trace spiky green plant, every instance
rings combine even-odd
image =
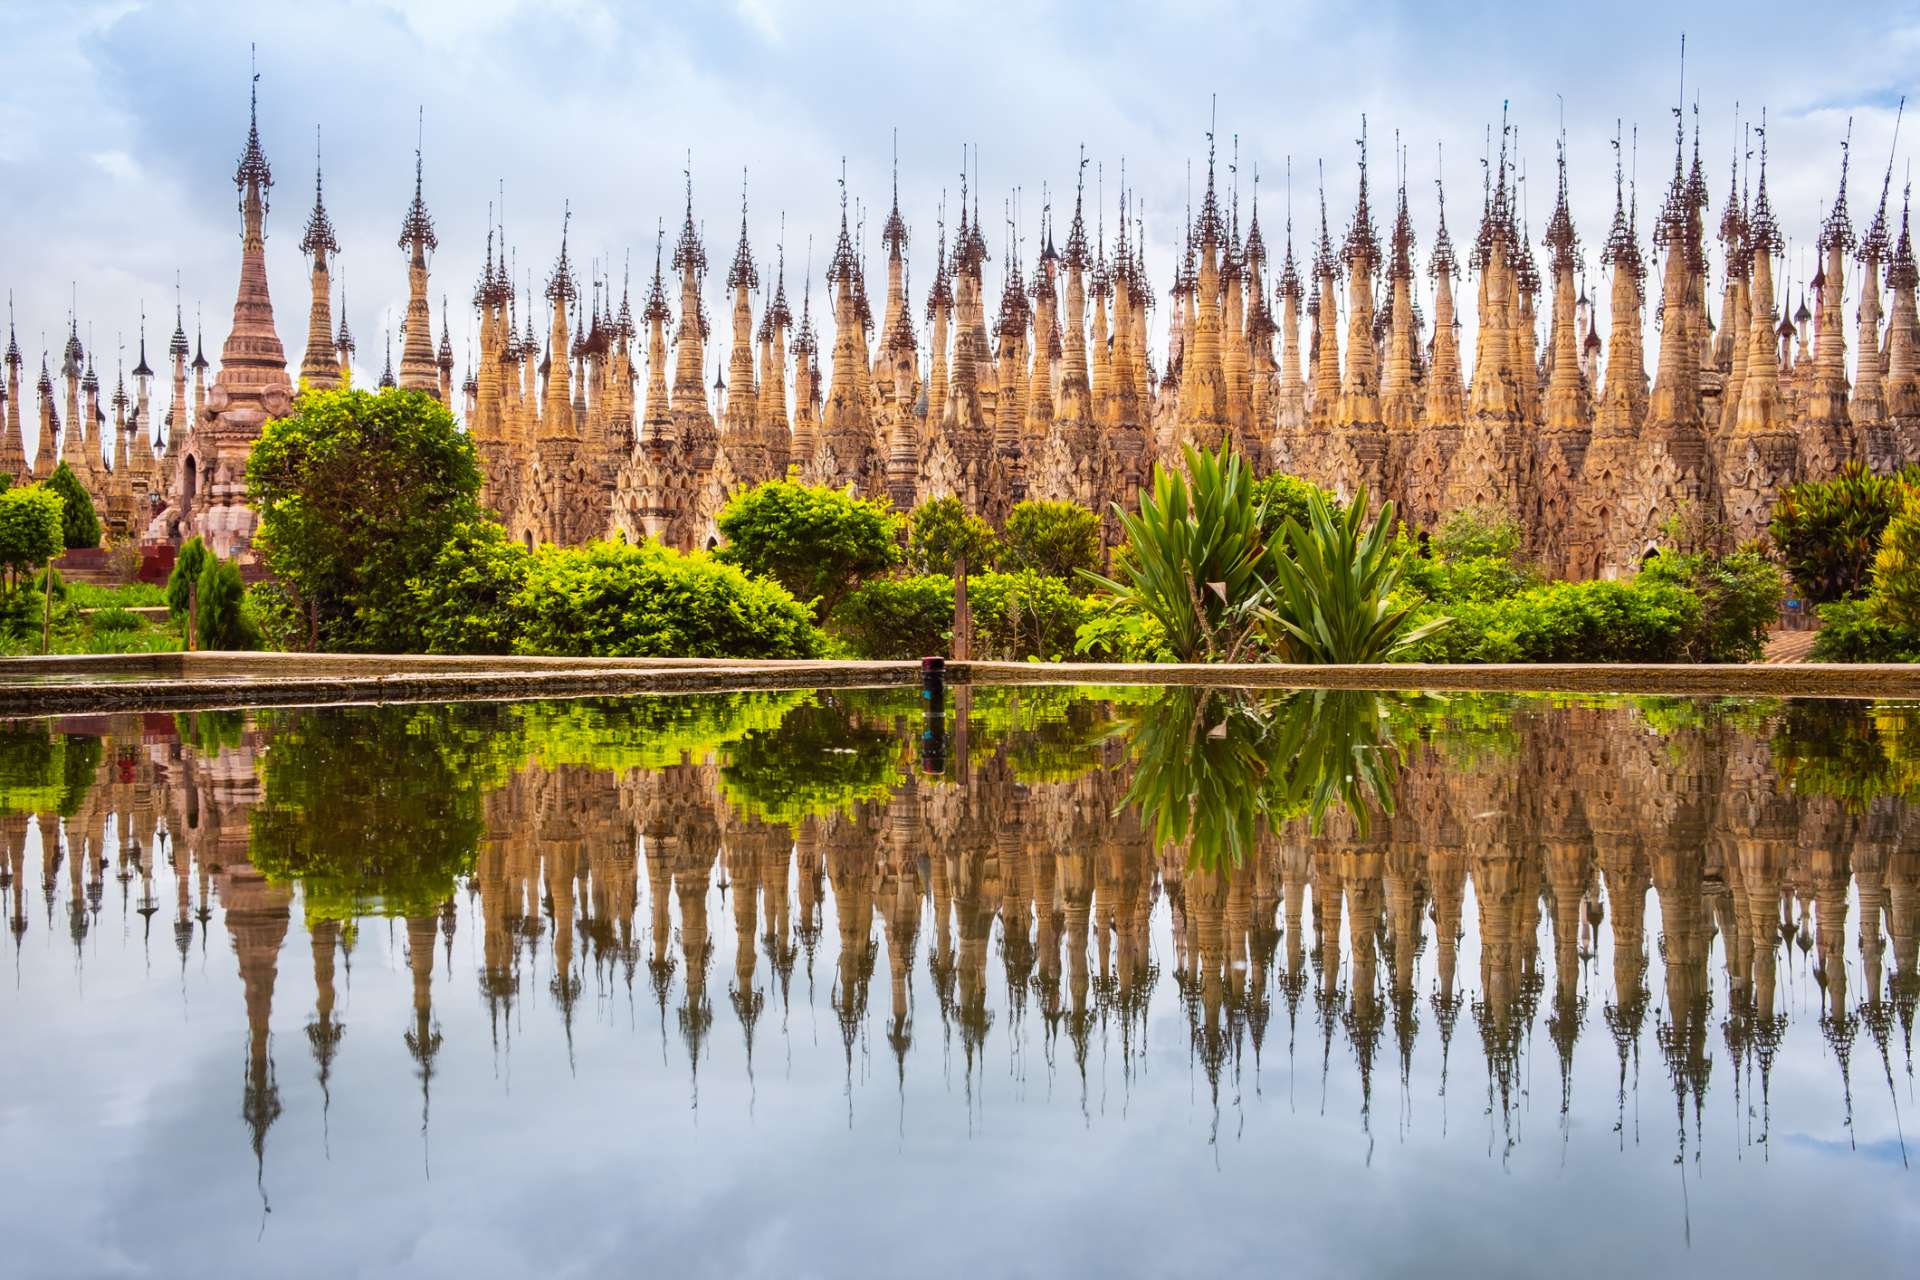
[[[1319,493],[1308,494],[1308,527],[1290,519],[1283,525],[1281,542],[1268,550],[1267,567],[1272,576],[1271,601],[1260,610],[1270,647],[1283,659],[1308,663],[1370,663],[1387,661],[1448,624],[1443,617],[1416,624],[1414,606],[1394,597],[1410,552],[1393,539],[1395,505],[1384,502],[1377,517],[1367,518],[1367,493],[1363,486],[1343,512],[1331,513]]]
[[[1261,610],[1268,594],[1261,564],[1266,556],[1252,474],[1245,458],[1224,444],[1216,453],[1183,446],[1184,471],[1155,465],[1151,491],[1141,491],[1137,514],[1114,509],[1129,542],[1120,581],[1082,570],[1082,575],[1153,618],[1164,630],[1169,648],[1179,661],[1233,661],[1243,656],[1262,626]]]

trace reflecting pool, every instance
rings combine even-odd
[[[1920,707],[1899,703],[1045,688],[953,690],[933,704],[906,690],[224,712],[0,722],[0,903],[10,925],[0,981],[0,1271],[10,1276],[709,1275],[1437,1274],[1904,1273],[1920,1244],[1920,1190],[1903,1124],[1916,1110],[1912,1049],[1920,939]]]

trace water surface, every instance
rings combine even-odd
[[[1897,704],[1045,689],[957,691],[931,715],[910,690],[80,718],[0,724],[0,901],[12,927],[0,997],[0,1229],[7,1275],[982,1275],[1464,1272],[1882,1273],[1912,1265],[1920,1211],[1903,1122],[1915,1109],[1911,1027],[1920,984],[1920,711]]]

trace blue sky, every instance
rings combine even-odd
[[[487,204],[504,180],[506,226],[522,272],[544,277],[556,252],[563,200],[572,200],[575,260],[632,261],[643,288],[658,220],[677,226],[690,147],[696,208],[714,262],[708,305],[724,316],[720,282],[738,234],[741,169],[747,170],[753,243],[769,286],[781,211],[787,214],[788,288],[797,308],[809,232],[817,271],[836,231],[840,157],[853,195],[874,207],[868,241],[875,266],[896,126],[917,296],[931,279],[940,192],[956,198],[962,145],[977,141],[992,255],[990,303],[1003,262],[1003,201],[1019,185],[1030,269],[1045,182],[1058,206],[1069,205],[1078,145],[1102,164],[1111,208],[1122,162],[1146,209],[1151,275],[1165,288],[1186,196],[1188,161],[1203,182],[1209,101],[1218,94],[1222,175],[1237,132],[1244,210],[1257,164],[1268,244],[1280,243],[1290,155],[1297,220],[1314,216],[1313,167],[1323,159],[1335,236],[1351,211],[1361,113],[1368,117],[1378,221],[1391,220],[1394,130],[1407,146],[1410,189],[1423,257],[1434,227],[1436,150],[1444,145],[1451,226],[1466,234],[1475,222],[1484,132],[1508,99],[1533,190],[1528,199],[1536,238],[1551,207],[1555,131],[1565,111],[1576,221],[1599,288],[1598,248],[1612,210],[1612,136],[1617,118],[1639,126],[1642,213],[1656,203],[1669,166],[1682,19],[1689,25],[1688,99],[1697,89],[1717,223],[1736,118],[1769,109],[1773,196],[1793,245],[1791,274],[1834,193],[1847,118],[1853,118],[1855,220],[1865,224],[1887,163],[1896,101],[1920,79],[1920,12],[1914,5],[1580,5],[1371,6],[1361,18],[1322,3],[818,4],[750,0],[729,4],[608,5],[577,0],[305,0],[301,4],[73,2],[15,15],[0,60],[0,284],[15,291],[21,344],[36,365],[42,340],[57,348],[72,292],[110,383],[117,334],[132,348],[143,297],[154,351],[165,346],[178,271],[190,330],[200,302],[211,349],[224,337],[237,273],[237,219],[230,176],[246,130],[248,41],[259,44],[261,134],[275,171],[268,257],[281,334],[296,364],[305,329],[307,278],[296,246],[312,194],[315,126],[323,128],[327,187],[364,374],[378,373],[381,334],[404,307],[405,263],[395,241],[411,190],[416,111],[424,106],[425,198],[440,227],[432,290],[452,299],[455,357],[465,360],[469,296],[484,248]]]

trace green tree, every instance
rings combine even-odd
[[[736,567],[703,554],[686,556],[651,543],[635,546],[619,542],[598,542],[579,548],[544,548],[531,557],[525,584],[511,604],[523,622],[514,648],[517,653],[637,657],[803,658],[820,656],[825,644],[807,608],[778,583],[750,577]]]
[[[0,568],[4,569],[10,584],[17,583],[21,575],[31,573],[58,556],[64,548],[63,517],[64,499],[49,487],[37,484],[0,491]]]
[[[414,611],[420,620],[419,644],[426,652],[440,654],[511,654],[521,624],[513,602],[525,585],[533,555],[509,538],[499,522],[483,517],[457,526],[428,571],[408,583]]]
[[[1909,486],[1900,478],[1875,474],[1857,461],[1845,464],[1838,473],[1828,479],[1791,484],[1781,491],[1769,524],[1769,535],[1798,591],[1809,605],[1818,605],[1865,594],[1883,532],[1905,504]]]
[[[971,570],[978,571],[989,566],[998,547],[996,536],[991,526],[982,518],[968,512],[958,497],[947,496],[923,504],[910,515],[906,559],[909,570],[916,575],[951,575],[960,556],[964,556]]]
[[[1274,473],[1255,481],[1252,488],[1252,498],[1257,510],[1261,512],[1260,526],[1263,543],[1272,544],[1280,540],[1281,531],[1289,518],[1304,526],[1309,522],[1308,503],[1311,495],[1319,495],[1330,511],[1337,511],[1340,505],[1337,496],[1331,492],[1298,477],[1282,473]]]
[[[835,605],[862,580],[898,564],[901,519],[889,511],[885,503],[857,498],[850,492],[778,479],[736,493],[717,518],[718,529],[728,542],[714,554],[720,561],[782,585],[798,599],[811,604],[818,619],[829,617]]]
[[[199,632],[198,616],[199,590],[203,572],[208,564],[217,558],[198,535],[185,541],[177,551],[166,589],[168,606],[171,616],[180,623],[191,647],[197,644]]]
[[[1029,570],[1049,577],[1077,581],[1078,571],[1095,569],[1101,561],[1100,519],[1094,512],[1069,501],[1026,500],[1015,505],[1006,520],[998,562],[1009,571]]]
[[[102,534],[101,526],[91,499],[84,486],[71,470],[66,462],[62,460],[46,482],[47,487],[63,498],[62,524],[64,545],[67,549],[99,547]]]
[[[828,622],[833,633],[859,658],[881,660],[906,660],[948,652],[954,615],[954,579],[945,575],[920,575],[902,578],[880,578],[862,584],[841,602]]]
[[[1669,583],[1690,590],[1700,602],[1698,619],[1682,641],[1682,655],[1686,660],[1704,662],[1752,662],[1763,655],[1768,633],[1777,621],[1784,590],[1781,570],[1754,544],[1721,556],[1704,552],[1664,554],[1651,559],[1638,577],[1636,583]]]
[[[304,603],[317,649],[397,652],[418,648],[421,622],[408,582],[425,575],[459,526],[484,517],[477,503],[481,479],[471,438],[459,430],[449,410],[424,392],[389,389],[376,394],[350,389],[300,394],[289,416],[268,423],[247,462],[248,494],[261,520],[257,543],[269,568]]]

